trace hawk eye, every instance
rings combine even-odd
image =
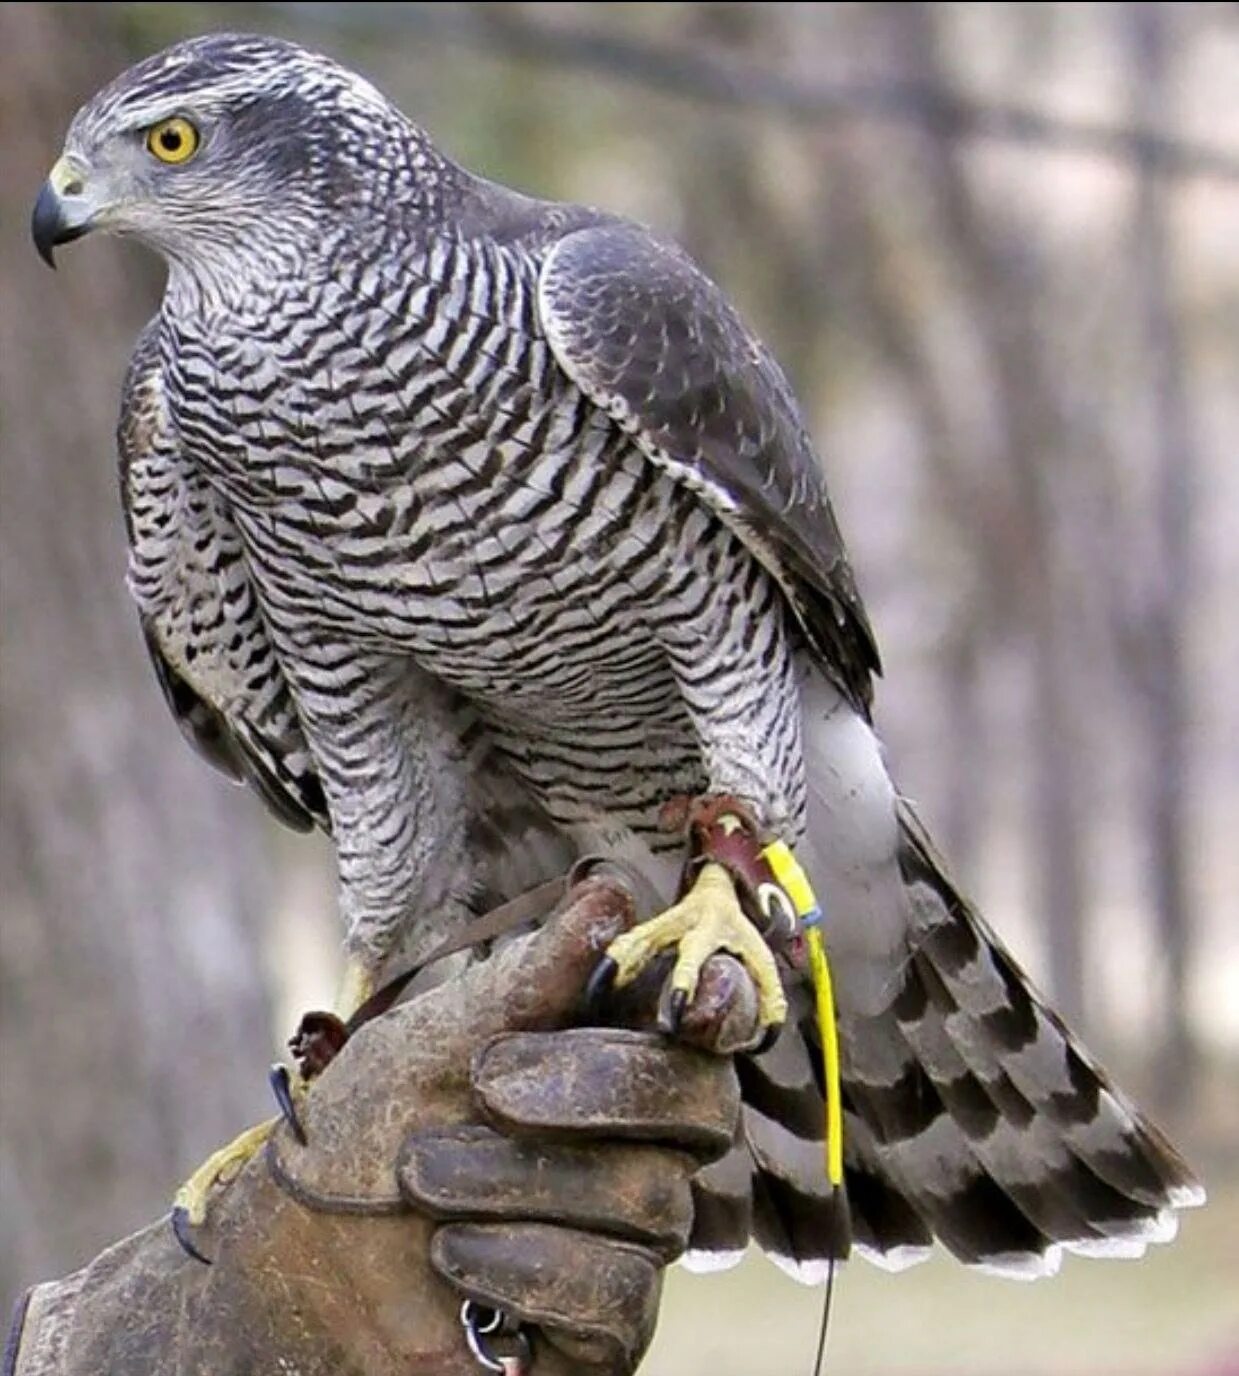
[[[146,142],[148,150],[163,163],[176,165],[184,163],[194,156],[200,141],[198,132],[194,125],[183,117],[175,116],[159,122],[148,131]]]

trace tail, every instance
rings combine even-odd
[[[828,1258],[854,1250],[890,1270],[927,1257],[935,1239],[966,1264],[1026,1279],[1055,1272],[1065,1250],[1091,1256],[1135,1257],[1176,1233],[1176,1210],[1203,1203],[1204,1192],[1172,1145],[1121,1093],[1065,1027],[954,884],[911,808],[889,793],[889,833],[858,849],[855,834],[836,828],[833,842],[812,830],[845,801],[879,811],[881,755],[859,748],[857,733],[869,728],[849,713],[826,731],[832,773],[816,782],[808,842],[803,848],[826,912],[825,936],[835,958],[843,1073],[847,1214],[833,1206],[823,1164],[823,1089],[811,995],[800,972],[791,972],[793,1013],[773,1050],[740,1065],[745,1104],[741,1139],[730,1157],[700,1177],[693,1258],[699,1266],[737,1255],[750,1234],[780,1264],[806,1282],[823,1279]],[[839,753],[840,734],[856,748]]]

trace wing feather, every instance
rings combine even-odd
[[[681,250],[626,222],[607,222],[570,232],[551,247],[540,274],[540,319],[558,363],[587,396],[630,432],[651,461],[697,492],[777,578],[826,672],[867,717],[880,658],[830,504],[818,459],[789,384],[772,356],[741,320],[722,293]]]

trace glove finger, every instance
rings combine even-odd
[[[295,1183],[305,1198],[336,1200],[344,1207],[392,1204],[391,1166],[405,1133],[420,1121],[460,1121],[473,1113],[466,1074],[472,1050],[487,1036],[513,1028],[554,1028],[572,1021],[578,1009],[581,992],[607,945],[633,920],[631,901],[621,889],[589,878],[572,891],[568,907],[535,934],[512,941],[482,963],[360,1028],[317,1080],[300,1111],[310,1148],[298,1143],[288,1130],[277,1133],[271,1149],[279,1177]]]
[[[670,1043],[658,1035],[617,1029],[579,1028],[551,1034],[511,1033],[494,1038],[474,1053],[472,1078],[475,1094],[483,1111],[504,1131],[587,1138],[626,1139],[667,1143],[683,1148],[701,1160],[714,1160],[726,1152],[732,1140],[740,1108],[739,1088],[731,1061]]]
[[[535,1221],[565,1225],[625,1238],[645,1246],[667,1262],[683,1252],[690,1234],[693,1215],[690,1179],[698,1163],[680,1151],[652,1146],[616,1144],[601,1152],[596,1146],[504,1138],[481,1126],[425,1131],[406,1140],[397,1166],[403,1195],[422,1212],[439,1219],[458,1218]]]
[[[657,1259],[634,1244],[604,1239],[590,1233],[543,1224],[497,1224],[451,1223],[436,1230],[429,1251],[433,1268],[460,1292],[485,1305],[505,1310],[513,1318],[542,1329],[547,1340],[579,1364],[609,1373],[633,1372],[653,1336],[662,1277]]]
[[[583,988],[609,943],[635,921],[631,896],[614,882],[589,877],[570,890],[567,906],[536,932],[506,944],[485,961],[412,1002],[395,1008],[391,1017],[408,1019],[408,1029],[417,1023],[435,1029],[429,1041],[444,1049],[446,1031],[475,1043],[483,1038],[514,1027],[554,1029],[575,1019]]]

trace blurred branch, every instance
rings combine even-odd
[[[294,16],[298,21],[365,36],[398,31],[483,49],[542,64],[594,72],[682,98],[771,111],[800,122],[863,119],[920,126],[942,139],[999,141],[1138,164],[1175,177],[1204,177],[1239,181],[1239,156],[1205,145],[1169,137],[1149,128],[1070,119],[1016,104],[972,99],[941,85],[907,81],[826,84],[685,45],[557,21],[545,23],[509,5],[317,3],[278,0],[260,7]]]

